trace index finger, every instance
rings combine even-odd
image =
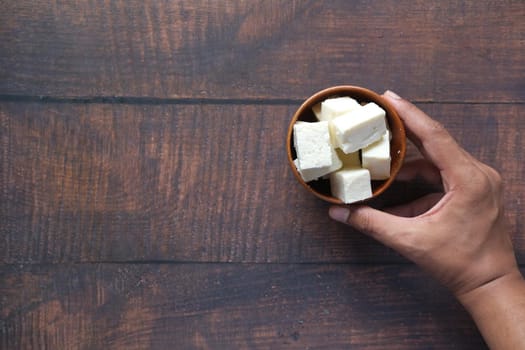
[[[406,128],[408,137],[419,149],[423,156],[433,163],[441,172],[446,190],[449,187],[465,180],[465,174],[464,167],[472,165],[470,155],[460,146],[443,126],[411,103],[403,99],[388,90],[383,96],[392,104],[403,121]]]

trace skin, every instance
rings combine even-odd
[[[418,148],[424,158],[407,162],[396,180],[409,181],[419,178],[440,189],[437,193],[428,194],[412,202],[395,207],[378,210],[365,205],[335,206],[330,208],[329,214],[333,219],[347,224],[369,235],[400,253],[421,267],[449,289],[472,316],[489,347],[493,349],[525,349],[525,282],[516,261],[502,202],[502,180],[497,171],[475,159],[461,147],[457,143],[444,127],[412,104],[388,90],[383,96],[394,106],[404,123],[408,137]]]

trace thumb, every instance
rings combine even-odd
[[[406,223],[407,219],[374,209],[368,206],[359,205],[361,206],[351,206],[347,207],[333,206],[329,209],[329,216],[335,220],[347,224],[364,233],[369,235],[384,244],[394,249],[399,248],[402,242],[399,242],[400,236],[395,234],[396,230],[406,227]]]

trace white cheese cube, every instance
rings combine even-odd
[[[369,171],[366,169],[356,167],[354,168],[344,168],[331,174],[330,178],[331,194],[347,204],[366,199],[372,197],[371,179]]]
[[[332,155],[333,159],[333,166],[330,171],[330,172],[322,176],[323,179],[329,179],[330,173],[331,173],[340,169],[343,167],[343,164],[337,152],[334,151]]]
[[[334,150],[330,140],[329,129],[329,124],[325,121],[312,123],[298,122],[294,124],[293,130],[294,132],[294,145],[297,156],[296,162],[296,166],[303,179],[307,182],[317,179],[322,176],[339,169],[342,165]]]
[[[390,151],[390,132],[388,131],[383,134],[380,140],[362,149],[361,154],[362,162],[362,166],[370,171],[371,180],[384,180],[390,177],[390,166],[391,162]]]
[[[330,121],[335,118],[361,106],[357,101],[349,97],[337,97],[324,100],[324,101],[319,104],[315,105],[313,108],[314,113],[319,121]]]
[[[336,151],[337,155],[342,162],[344,168],[353,167],[361,167],[361,163],[359,153],[358,151],[347,154],[345,154],[342,150],[338,149],[336,149]]]
[[[344,153],[351,153],[363,148],[380,139],[387,129],[385,115],[385,111],[375,103],[368,103],[368,104],[337,117],[331,121],[332,134],[336,146],[342,149]]]
[[[321,116],[321,103],[322,102],[318,103],[312,107],[312,111],[313,111],[315,115],[318,120],[323,120]]]
[[[304,175],[303,175],[299,165],[299,161],[298,159],[294,159],[293,161],[296,168],[301,177],[304,179]]]

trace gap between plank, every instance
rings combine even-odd
[[[290,265],[315,265],[319,266],[323,265],[343,265],[366,266],[410,266],[421,269],[410,261],[384,262],[330,262],[326,261],[322,262],[235,262],[213,261],[187,261],[165,260],[135,260],[121,261],[101,260],[99,261],[69,262],[29,262],[7,263],[0,263],[0,268],[5,267],[41,266],[56,266],[60,265],[65,266],[94,265],[100,265],[104,264],[109,265],[219,265],[242,266],[246,266],[265,265],[269,266]],[[520,269],[525,268],[525,263],[518,262],[518,266]]]
[[[117,104],[140,105],[300,105],[305,99],[269,98],[189,98],[182,97],[170,98],[148,97],[118,96],[75,96],[63,97],[59,96],[29,95],[22,95],[0,94],[0,102],[42,103],[83,104]],[[461,104],[484,105],[518,105],[525,104],[525,101],[466,101],[444,100],[440,101],[428,99],[422,99],[420,100],[410,100],[414,103],[419,104]]]

